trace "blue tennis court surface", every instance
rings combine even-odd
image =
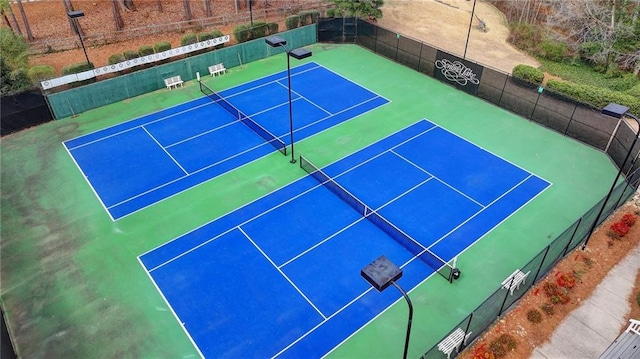
[[[120,218],[275,151],[273,146],[220,105],[206,96],[205,97],[64,142],[64,144],[112,219]],[[292,91],[295,138],[300,140],[387,103],[387,100],[316,63],[311,62],[292,69]],[[289,116],[287,79],[285,71],[220,92],[221,96],[283,142],[289,144]]]
[[[546,189],[550,183],[511,163],[506,161],[428,121],[423,120],[322,169],[356,199],[350,204],[312,174],[140,256],[141,263],[202,355],[211,358],[227,357],[240,358],[258,357],[313,358],[325,355],[387,308],[401,296],[397,291],[389,290],[378,294],[360,275],[361,269],[382,254],[401,267],[404,273],[399,283],[407,290],[412,289],[435,273],[436,268],[416,256],[416,251],[377,223],[382,218],[416,241],[415,245],[448,262]]]

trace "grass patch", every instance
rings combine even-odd
[[[601,73],[596,71],[589,65],[580,61],[575,61],[571,63],[561,63],[543,59],[538,59],[542,63],[540,70],[555,76],[558,76],[565,80],[585,85],[600,87],[616,91],[628,91],[636,85],[640,84],[640,80],[631,73],[620,74],[622,73],[611,74]]]

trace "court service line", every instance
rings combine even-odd
[[[197,138],[214,132],[229,126],[236,124],[241,123],[241,121],[237,119],[228,122],[215,128],[202,132],[190,137],[171,144],[169,144],[165,147],[168,148],[181,144]]]
[[[261,249],[243,229],[239,225],[237,228],[255,247],[271,264],[291,285],[318,313],[325,321],[327,318],[303,292],[302,290],[298,288],[294,282],[281,270],[265,252]]]
[[[330,235],[321,241],[312,246],[308,248],[304,251],[293,257],[279,266],[278,268],[282,268],[306,254],[340,234],[365,219],[366,218],[361,216],[353,222],[340,229],[336,232]]]
[[[292,342],[287,346],[273,356],[272,359],[277,357],[310,334],[335,316],[343,311],[358,300],[362,298],[366,294],[374,289],[373,287],[368,287],[364,292],[357,296],[332,314],[327,317],[322,321]]]
[[[162,149],[162,150],[187,176],[189,175],[188,171],[186,171],[178,161],[167,151],[165,147],[163,147],[151,133],[143,126],[141,126],[141,127],[158,146],[158,147]]]
[[[332,115],[324,117],[294,130],[294,133],[297,132],[324,121],[330,119],[335,116],[344,112],[351,110],[374,100],[379,97],[374,97],[362,102],[337,112]],[[358,115],[348,119],[349,120],[363,115],[377,109],[383,105],[381,105],[362,113],[358,114]],[[339,124],[346,122],[347,120],[344,120],[339,123],[335,125],[322,130],[313,134],[316,135],[325,131]],[[286,134],[279,137],[283,138],[289,134]]]
[[[235,97],[239,95],[245,94],[251,91],[274,84],[278,84],[283,79],[287,80],[287,76],[284,77],[276,78],[268,82],[263,83],[256,86],[253,86],[244,90],[234,93],[228,96],[224,97],[224,99],[227,99]],[[323,68],[323,66],[319,65],[314,67],[301,71],[291,75],[291,78],[319,68]],[[226,90],[221,91],[223,92],[228,91],[238,87],[244,86],[244,85],[255,81],[259,81],[259,80],[272,75],[268,75],[259,79],[253,80]],[[286,70],[285,73],[286,74]]]
[[[297,98],[301,98],[305,99],[305,100],[329,115],[332,116],[333,114],[329,111],[318,105],[304,96],[298,92],[293,90],[290,91],[299,97]],[[288,89],[288,86],[285,85],[280,82],[278,82],[278,84],[286,89]]]
[[[96,143],[101,141],[142,127],[147,125],[156,123],[170,118],[176,116],[181,115],[200,108],[203,107],[212,105],[215,102],[211,102],[200,105],[188,108],[188,109],[171,114],[152,121],[145,122],[139,125],[127,128],[118,132],[105,136],[96,139],[71,148],[69,149],[74,149],[79,148]],[[159,112],[164,111],[169,109],[165,109],[163,110],[157,111],[119,124],[76,137],[72,139],[64,141],[63,143],[69,142],[79,138],[87,136],[115,127],[120,126],[128,122],[136,121]],[[182,105],[183,104],[178,105],[172,107],[174,107]]]
[[[274,106],[270,107],[263,110],[259,111],[247,116],[252,117],[261,115],[270,111],[272,111],[278,108],[283,106],[288,105],[288,101],[274,105],[276,106]],[[303,98],[300,97],[292,99],[292,102],[296,102],[302,99]]]
[[[228,234],[236,228],[244,225],[288,203],[305,195],[314,190],[323,186],[322,184],[318,183],[318,184],[294,196],[279,204],[268,209],[257,215],[253,216],[231,228],[181,253],[180,253],[166,261],[161,263],[151,270],[154,270],[167,264],[219,238],[224,235]],[[198,230],[199,230],[223,217],[223,215],[204,224],[155,248],[141,255],[142,256],[155,250],[163,246]],[[244,206],[246,206],[260,199],[259,198]]]
[[[485,207],[478,211],[474,214],[447,233],[430,245],[428,248],[431,248],[444,239],[449,235],[474,218],[489,208],[498,201],[505,196],[517,188],[526,181],[530,178],[534,176],[533,174],[529,173],[529,176],[527,177],[495,199]],[[491,230],[485,232],[481,237],[482,238],[494,228],[499,225],[516,212],[514,211],[499,223],[494,226]],[[518,208],[519,210],[522,206]]]
[[[482,204],[463,192],[459,190],[445,181],[431,173],[426,170],[405,157],[398,153],[393,149],[389,150],[389,151],[413,166],[427,174],[435,178],[440,182],[454,191],[458,193],[483,208],[486,206]]]
[[[392,102],[390,100],[380,95],[375,92],[370,90],[364,86],[363,86],[356,82],[334,71],[321,65],[319,65],[323,68],[348,82],[350,82],[358,86],[363,88],[379,97],[380,97],[390,102]]]

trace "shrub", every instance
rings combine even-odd
[[[546,315],[551,316],[554,314],[554,308],[552,304],[548,303],[544,303],[540,308]]]
[[[541,84],[544,78],[544,73],[540,70],[530,66],[522,64],[518,64],[513,69],[513,75],[514,77],[525,81],[537,85]]]
[[[62,68],[62,75],[66,75],[78,73],[90,70],[94,68],[93,63],[82,62],[80,63],[71,64]]]
[[[330,8],[326,10],[326,17],[328,18],[332,18],[336,17],[336,9],[334,8]]]
[[[626,223],[622,222],[614,222],[610,227],[610,236],[613,238],[619,238],[623,237],[629,232],[630,228]]]
[[[623,215],[620,221],[630,227],[634,225],[636,221],[637,217],[633,214],[629,213],[627,213]]]
[[[593,106],[597,108],[602,108],[611,103],[616,103],[630,107],[630,113],[640,113],[640,98],[629,95],[623,92],[619,92],[604,88],[555,80],[549,80],[547,83],[547,88],[555,92],[562,94],[567,97],[576,101]]]
[[[209,40],[215,38],[212,32],[202,32],[204,33],[200,33],[197,35],[198,41],[202,42],[203,41]]]
[[[517,345],[516,341],[514,337],[508,334],[503,334],[495,340],[491,342],[489,346],[491,351],[493,352],[496,358],[504,357],[511,351],[515,350]]]
[[[640,291],[637,295],[636,300],[639,307],[640,305]]]
[[[271,35],[277,34],[279,29],[279,24],[274,22],[275,23],[269,23],[267,24],[268,34]],[[640,86],[639,89],[640,91]]]
[[[123,54],[113,54],[109,56],[108,60],[108,64],[110,65],[119,63],[125,61]]]
[[[542,322],[542,316],[541,312],[536,309],[530,309],[527,313],[527,319],[532,323],[536,324]]]
[[[563,61],[568,55],[568,49],[566,44],[550,39],[546,39],[541,42],[540,47],[540,55],[544,58],[548,59],[552,61],[559,62]]]
[[[144,45],[140,47],[139,46],[138,53],[140,57],[141,57],[154,54],[154,50],[152,46],[148,45]]]
[[[156,53],[158,53],[172,49],[171,48],[171,44],[168,42],[158,42],[154,45],[154,49]]]
[[[233,31],[234,35],[235,38],[238,43],[242,43],[245,42],[250,39],[250,33],[248,28],[247,25],[243,24],[239,24],[234,27]]]
[[[300,25],[300,17],[297,15],[292,15],[294,16],[290,16],[285,19],[285,25],[288,31],[289,30],[294,29],[299,27]]]
[[[219,30],[214,30],[210,32],[212,39],[222,37],[225,35]],[[220,49],[224,47],[224,43],[222,43],[220,44],[215,46],[214,49]]]
[[[193,44],[197,42],[197,37],[195,34],[191,33],[185,35],[180,39],[181,46],[185,46]]]
[[[628,90],[627,93],[628,94],[635,97],[640,98],[640,83],[638,84],[637,84]]]
[[[127,60],[129,60],[134,59],[139,57],[138,52],[133,50],[125,50],[123,53],[124,58]]]
[[[561,273],[557,278],[557,283],[559,287],[570,289],[576,286],[576,278],[574,274],[572,273]]]
[[[300,25],[303,26],[312,24],[317,22],[317,21],[319,17],[319,11],[312,10],[310,11],[304,11],[299,13],[300,21]]]
[[[260,38],[266,36],[268,30],[267,23],[265,22],[254,22],[253,28],[252,26],[251,29],[251,36],[250,34],[251,39],[255,39]]]
[[[56,76],[54,68],[50,66],[46,65],[37,65],[29,68],[27,74],[30,80],[34,83],[36,83],[53,78]]]

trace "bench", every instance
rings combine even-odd
[[[471,332],[470,332],[465,335],[464,331],[460,328],[458,328],[450,334],[436,346],[439,348],[437,349],[446,354],[448,359],[450,358],[450,354],[454,351],[452,350],[456,348],[456,352],[459,352],[460,346],[465,343],[469,336],[470,336]]]
[[[179,76],[174,76],[163,80],[167,88],[170,90],[173,88],[177,88],[179,86],[178,85],[182,87],[183,85],[183,81],[181,80],[181,76],[177,75]]]
[[[530,272],[523,273],[519,268],[508,277],[502,282],[502,288],[506,289],[510,291],[510,295],[513,295],[513,292],[519,288],[519,285],[524,283]]]
[[[629,327],[614,341],[600,357],[600,359],[631,359],[640,357],[640,321],[638,320],[631,319]]]
[[[211,76],[215,76],[219,74],[224,74],[226,73],[226,69],[222,63],[208,67],[208,71],[209,70]]]

